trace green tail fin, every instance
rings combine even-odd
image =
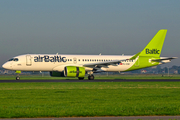
[[[167,30],[166,29],[162,29],[163,30],[159,30],[157,33],[148,44],[143,50],[132,57],[129,59],[133,60],[136,60],[134,64],[127,70],[126,71],[134,70],[148,67],[159,65],[159,62],[157,61],[151,61],[155,59],[160,59],[160,56],[163,45],[166,35]]]
[[[167,29],[162,29],[157,32],[157,33],[148,44],[141,52],[139,55],[140,56],[147,56],[160,57],[161,52],[163,45],[166,35]]]

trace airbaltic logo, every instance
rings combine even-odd
[[[35,56],[34,58],[34,62],[66,62],[66,57],[56,56]]]
[[[77,73],[77,71],[73,70],[73,71],[68,72],[70,73]],[[82,71],[79,71],[79,73],[82,73]]]
[[[146,50],[146,54],[160,54],[159,51],[161,50],[155,49],[151,49],[151,50],[147,48]]]

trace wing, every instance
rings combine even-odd
[[[123,59],[121,60],[116,60],[110,61],[100,62],[87,64],[82,65],[85,67],[89,67],[95,69],[93,70],[97,70],[101,68],[102,67],[108,68],[109,65],[115,66],[119,66],[117,64],[121,63],[121,62],[129,59]]]

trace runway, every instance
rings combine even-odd
[[[180,82],[180,79],[114,79],[116,80],[112,79],[114,80],[106,79],[90,80],[68,80],[70,79],[65,80],[61,79],[63,80],[0,80],[0,83],[17,83],[15,82],[19,83],[32,82]]]

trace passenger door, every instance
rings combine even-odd
[[[31,66],[32,64],[32,60],[30,55],[26,55],[26,64],[27,66]]]

